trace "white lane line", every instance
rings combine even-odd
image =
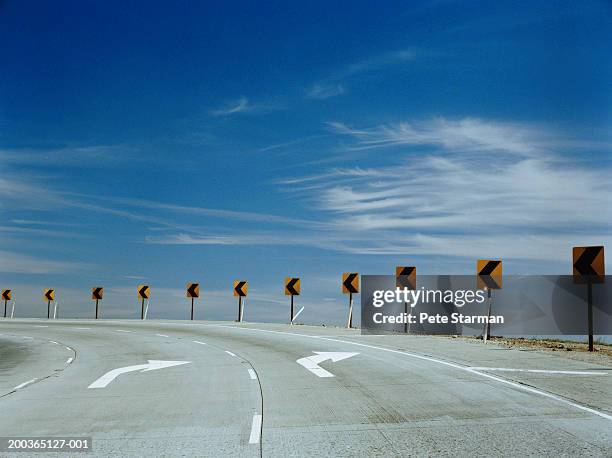
[[[237,355],[231,352],[226,350],[225,353],[226,353],[233,357],[237,357],[235,356]]]
[[[13,388],[13,390],[18,390],[36,381],[37,379],[35,378],[20,384]]]
[[[252,421],[252,424],[249,441],[249,444],[258,444],[260,440],[261,433],[262,415],[258,414],[254,414]]]
[[[257,380],[257,376],[254,370],[249,368],[248,371],[251,380]]]
[[[23,339],[28,339],[33,340],[33,337],[27,336],[22,336]]]
[[[66,364],[71,364],[73,360],[73,358],[71,357],[67,359]]]
[[[92,328],[88,327],[77,327],[74,329],[81,330],[89,330]]]
[[[166,338],[170,336],[163,334],[156,334],[156,336],[162,337]]]
[[[191,342],[202,345],[208,345],[205,342],[197,341],[198,340],[194,340]]]
[[[612,421],[612,415],[608,414],[571,401],[562,397],[525,385],[506,380],[496,376],[475,370],[469,367],[430,357],[393,349],[339,339],[295,333],[283,331],[276,331],[253,328],[222,325],[206,325],[213,327],[219,327],[268,333],[288,335],[322,340],[353,345],[378,350],[410,357],[435,363],[471,373],[481,377],[487,378],[523,391],[542,396],[590,413],[608,420]]]
[[[66,346],[65,345],[65,349],[69,351],[73,351],[70,347]]]
[[[471,369],[478,371],[491,371],[514,372],[541,373],[546,374],[556,374],[579,375],[607,375],[607,372],[583,371],[559,370],[551,370],[529,369],[503,368],[483,367],[468,367]]]
[[[133,332],[129,330],[117,329],[114,331],[119,332],[123,332],[128,333]]]
[[[58,342],[54,341],[48,341],[51,343],[56,345],[60,345]]]
[[[42,328],[46,328],[49,326],[45,325],[36,325],[33,327]]]

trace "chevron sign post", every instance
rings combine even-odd
[[[2,298],[4,301],[4,318],[6,318],[7,314],[7,305],[9,300],[10,302],[11,298],[12,290],[8,289],[6,289],[2,291]]]
[[[490,317],[492,305],[492,289],[502,289],[502,260],[477,260],[477,288],[487,290],[488,305],[487,308],[487,316]],[[486,343],[490,335],[490,324],[487,320],[483,330],[483,342]]]
[[[396,287],[402,289],[416,290],[416,266],[396,266]],[[410,320],[406,320],[406,322],[404,325],[404,333],[410,333]],[[409,314],[409,307],[407,302],[404,302],[404,313]]]
[[[50,317],[50,305],[52,301],[55,301],[55,291],[56,290],[47,288],[44,292],[44,297],[47,301],[48,308],[47,312],[47,319],[51,318]]]
[[[150,287],[147,285],[139,285],[137,289],[138,293],[138,296],[141,300],[141,320],[144,320],[145,316],[144,312],[145,308],[144,309],[145,300],[150,298]]]
[[[237,321],[242,323],[243,317],[243,313],[244,311],[242,298],[247,296],[248,290],[248,281],[234,280],[233,295],[238,298],[238,317]]]
[[[294,316],[294,296],[300,295],[301,289],[301,285],[300,278],[294,277],[286,277],[284,282],[285,288],[284,294],[291,297],[290,304],[290,324],[293,324]]]
[[[188,283],[186,287],[186,296],[187,298],[191,298],[191,319],[193,322],[194,316],[194,298],[198,298],[199,296],[199,290],[200,286],[199,283]]]
[[[104,290],[103,287],[92,287],[92,300],[95,300],[95,319],[98,319],[99,301],[103,299],[103,294]]]
[[[359,273],[353,272],[349,272],[347,273],[343,273],[342,278],[342,290],[343,294],[349,294],[349,311],[347,324],[347,328],[352,328],[353,302],[353,294],[359,293]]]
[[[573,247],[573,277],[575,283],[583,283],[587,285],[588,343],[588,348],[591,353],[593,350],[593,336],[592,287],[593,283],[603,283],[605,280],[605,271],[604,246],[589,246],[587,247]]]

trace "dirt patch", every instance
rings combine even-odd
[[[557,339],[539,339],[519,338],[497,337],[491,337],[490,341],[509,348],[528,349],[534,349],[565,352],[577,352],[588,353],[588,343],[568,341]],[[594,343],[594,351],[590,354],[595,354],[612,358],[612,345],[603,343]],[[472,339],[482,339],[480,338],[469,338]]]

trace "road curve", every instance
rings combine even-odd
[[[355,331],[319,327],[201,322],[122,321],[4,320],[0,322],[0,411],[0,427],[3,436],[92,436],[95,455],[140,456],[148,455],[185,456],[337,456],[468,455],[612,455],[612,368],[601,362],[584,362],[546,353],[520,351],[458,339],[417,336],[361,336]],[[109,371],[135,366],[142,368],[117,375],[104,388],[87,388]],[[155,370],[142,371],[148,361],[172,361],[185,363]],[[307,368],[320,361],[321,377]],[[345,356],[336,362],[326,357],[332,354]],[[306,357],[308,364],[297,364]]]

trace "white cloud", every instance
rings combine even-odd
[[[385,66],[394,65],[413,60],[416,58],[416,52],[410,48],[401,50],[386,52],[376,56],[353,63],[349,65],[334,76],[338,79],[344,78],[358,74],[377,70]]]
[[[561,145],[560,139],[540,126],[527,125],[527,124],[490,121],[474,118],[465,118],[456,120],[443,118],[435,118],[429,120],[377,126],[369,129],[354,129],[342,123],[334,122],[328,124],[331,130],[339,134],[347,135],[357,140],[351,149],[356,150],[389,147],[402,145],[413,146],[433,146],[449,151],[456,151],[491,154],[500,152],[527,156],[545,153]]]
[[[332,84],[316,83],[308,89],[305,94],[307,98],[322,100],[342,95],[346,93],[346,89],[343,85],[338,83]]]
[[[211,116],[224,117],[238,114],[255,113],[265,113],[276,110],[281,109],[281,105],[277,103],[252,103],[247,97],[241,96],[240,98],[229,102],[222,107],[210,111]]]
[[[279,182],[323,212],[317,224],[296,224],[291,231],[275,226],[266,231],[246,228],[242,231],[191,234],[177,233],[146,237],[147,243],[187,245],[296,245],[354,254],[458,257],[495,256],[517,259],[563,260],[572,244],[605,244],[612,240],[609,222],[612,218],[612,185],[609,167],[596,167],[553,151],[556,144],[580,144],[575,140],[560,140],[550,132],[535,126],[470,119],[454,121],[439,118],[429,122],[405,123],[392,127],[354,130],[338,124],[333,128],[342,135],[351,135],[357,148],[385,144],[394,145],[394,157],[404,158],[394,165],[330,169],[315,175],[292,178]]]
[[[32,148],[10,149],[0,149],[0,164],[17,166],[30,165],[49,167],[84,166],[89,168],[118,166],[130,162],[138,161],[135,148],[124,145],[94,145],[92,146],[69,146],[58,148]]]
[[[354,79],[359,75],[379,70],[384,67],[401,64],[413,60],[416,56],[416,51],[409,49],[405,49],[395,51],[387,52],[349,64],[332,73],[327,77],[315,82],[305,93],[306,98],[317,99],[322,100],[337,96],[344,95],[347,91],[345,81],[350,79]]]
[[[555,152],[555,147],[560,145],[576,147],[582,143],[573,139],[563,140],[541,127],[516,123],[503,123],[470,118],[456,121],[439,118],[430,121],[409,123],[358,130],[336,123],[331,128],[339,134],[349,136],[355,141],[349,148],[394,147],[394,156],[403,158],[398,165],[334,170],[317,175],[291,180],[292,191],[297,186],[327,214],[326,223],[335,227],[335,232],[344,234],[346,243],[338,247],[351,253],[474,256],[480,249],[510,258],[566,259],[569,245],[580,243],[606,243],[612,239],[609,222],[612,218],[612,185],[609,167],[592,165]]]
[[[0,272],[30,274],[42,274],[74,272],[86,268],[86,264],[50,260],[26,255],[18,253],[5,251],[0,251]]]

